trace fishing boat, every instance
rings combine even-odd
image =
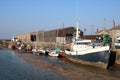
[[[103,68],[107,68],[108,66],[110,55],[111,51],[111,47],[109,42],[110,40],[109,41],[109,37],[108,35],[104,35],[103,38],[103,40],[89,40],[81,39],[79,33],[80,35],[80,31],[78,29],[78,23],[77,21],[76,36],[77,37],[73,38],[72,46],[71,44],[71,50],[65,50],[66,56],[67,59],[73,62],[87,65],[90,65]]]

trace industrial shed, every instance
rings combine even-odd
[[[43,42],[53,42],[57,43],[61,42],[62,44],[62,42],[66,43],[67,42],[71,42],[73,37],[74,37],[74,35],[76,31],[75,27],[68,27],[66,28],[62,28],[53,30],[45,31],[38,31],[31,33],[31,37],[32,41]]]
[[[16,36],[19,40],[19,37],[21,41],[25,43],[29,43],[30,44],[34,46],[32,47],[38,47],[47,46],[55,48],[56,46],[60,46],[64,44],[68,44],[72,42],[73,37],[75,37],[76,29],[76,27],[65,27],[67,28],[63,28],[51,30],[47,31],[41,30],[29,33],[29,35],[27,34],[21,34]],[[83,35],[83,33],[84,32],[80,31],[80,35]]]

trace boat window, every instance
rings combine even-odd
[[[102,46],[103,45],[103,41],[101,40],[94,40],[94,42],[93,40],[91,44],[93,45],[94,44],[96,46]]]

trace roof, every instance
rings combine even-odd
[[[108,33],[109,33],[109,30],[105,30],[107,29],[96,32],[98,33],[103,32],[104,31]]]
[[[71,28],[75,29],[75,27],[71,27],[73,26],[69,27],[63,27],[56,29],[54,29],[46,31],[46,32],[50,31],[61,30]]]

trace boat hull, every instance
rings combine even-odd
[[[82,64],[89,65],[102,68],[107,68],[108,66],[110,55],[111,52],[108,50],[106,51],[104,51],[92,53],[80,55],[75,55],[67,54],[66,57],[67,59],[73,62]]]
[[[53,54],[55,53],[49,53],[49,56],[54,57],[58,57],[59,54],[57,53]]]

